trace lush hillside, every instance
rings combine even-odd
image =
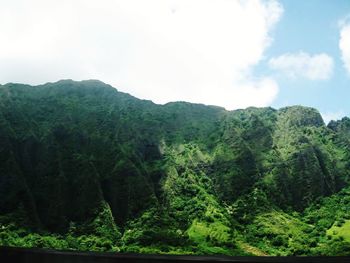
[[[38,86],[11,84],[0,86],[0,245],[86,250],[154,253],[254,255],[348,255],[350,250],[350,187],[350,118],[330,122],[327,127],[316,109],[298,106],[287,107],[278,110],[270,108],[250,108],[243,110],[227,111],[219,107],[179,102],[157,105],[151,102],[135,98],[99,81],[87,81],[77,82],[65,80]]]

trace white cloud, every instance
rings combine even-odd
[[[332,76],[334,64],[332,57],[324,53],[313,55],[303,52],[296,53],[290,53],[284,54],[276,58],[269,59],[269,65],[271,68],[279,71],[291,78],[298,78],[303,77],[312,80],[324,80],[328,79]]]
[[[345,21],[342,23],[341,24],[340,34],[339,47],[341,51],[342,58],[344,65],[344,66],[350,75],[350,23],[349,18],[347,22]]]
[[[332,120],[338,120],[342,119],[345,115],[344,111],[337,111],[335,112],[329,112],[321,113],[323,119],[326,124],[327,124]]]
[[[81,79],[99,79],[141,98],[150,99],[158,103],[179,100],[219,105],[231,109],[250,106],[265,106],[270,104],[278,93],[278,84],[267,76],[258,79],[251,75],[252,69],[262,58],[264,52],[271,42],[270,32],[284,11],[282,7],[276,0],[249,0],[245,1],[213,0],[103,0],[99,1],[87,0],[35,0],[29,1],[13,0],[0,3],[0,83],[13,82],[21,82],[37,84],[64,78]]]

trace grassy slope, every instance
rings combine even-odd
[[[335,223],[331,228],[326,231],[327,235],[333,237],[331,238],[335,238],[340,237],[344,239],[344,241],[350,242],[350,220],[346,220],[345,223],[341,224]]]

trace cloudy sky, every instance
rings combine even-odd
[[[229,110],[251,106],[268,106],[279,107],[298,104],[315,107],[321,111],[326,121],[350,114],[350,0],[344,0],[180,0],[0,0],[0,84],[11,82],[27,83],[35,85],[65,79],[98,79],[134,96],[160,103],[180,100],[222,106]]]

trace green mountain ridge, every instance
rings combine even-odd
[[[332,121],[326,126],[318,111],[310,107],[294,106],[279,109],[251,107],[243,110],[226,111],[224,108],[184,102],[173,102],[162,105],[133,97],[97,80],[83,81],[63,80],[38,86],[18,84],[0,85],[0,245],[86,250],[149,253],[251,255],[348,255],[350,238],[346,233],[350,218],[350,192],[349,188],[350,162],[350,119],[346,117],[338,121]]]

